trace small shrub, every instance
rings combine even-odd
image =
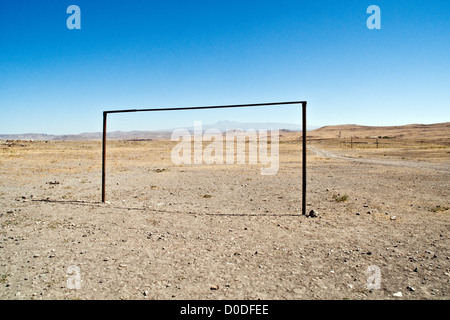
[[[8,274],[4,274],[0,276],[0,283],[4,284],[8,282],[8,276],[11,276]]]
[[[443,212],[448,210],[449,209],[450,209],[449,207],[437,205],[437,206],[431,209],[430,210],[430,211],[435,213],[439,212]]]
[[[333,197],[333,199],[337,202],[344,202],[348,200],[349,198],[350,197],[346,194],[342,195],[338,194],[334,194]]]

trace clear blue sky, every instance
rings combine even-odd
[[[0,133],[38,133],[61,134],[101,131],[102,111],[111,109],[194,106],[303,100],[308,100],[308,123],[317,126],[337,124],[388,125],[443,122],[450,121],[450,1],[382,1],[378,0],[332,1],[265,1],[212,1],[149,1],[119,0],[97,1],[72,0],[68,1],[0,0]],[[220,120],[301,123],[300,111],[292,107],[273,109],[248,109],[150,114],[110,115],[110,130],[146,130],[191,125],[195,119],[210,123]],[[381,7],[381,30],[369,30],[366,25],[368,6],[373,4]],[[79,5],[81,12],[81,30],[69,30],[66,25],[68,5]]]

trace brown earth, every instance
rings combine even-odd
[[[280,169],[275,176],[260,175],[260,165],[172,165],[170,153],[175,141],[112,141],[108,145],[107,203],[101,203],[101,143],[97,141],[83,142],[31,142],[0,147],[0,299],[448,299],[450,274],[449,230],[450,136],[447,123],[436,127],[412,126],[408,128],[358,128],[346,131],[345,127],[328,127],[309,132],[307,209],[319,211],[319,218],[301,217],[301,153],[299,133],[281,132]],[[80,269],[81,289],[72,289],[66,282],[74,277],[67,271],[72,265]],[[367,286],[374,272],[367,272],[371,266],[380,272],[379,288]],[[374,136],[380,137],[377,148]],[[393,295],[402,292],[402,298]]]

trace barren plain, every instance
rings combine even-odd
[[[169,140],[139,141],[112,141],[108,143],[107,202],[101,203],[101,141],[45,141],[2,143],[0,149],[0,299],[373,299],[448,299],[450,295],[450,254],[449,250],[450,202],[450,123],[429,126],[381,127],[340,126],[323,128],[308,132],[307,211],[317,210],[319,217],[301,216],[301,132],[280,132],[280,166],[277,175],[262,176],[259,165],[173,165],[170,151],[176,143]],[[81,281],[79,288],[69,286],[74,276]],[[76,276],[71,272],[73,265],[80,271]]]

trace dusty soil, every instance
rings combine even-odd
[[[301,217],[301,151],[298,133],[284,133],[280,145],[280,170],[275,176],[260,176],[260,165],[173,165],[170,159],[172,141],[113,141],[108,146],[107,203],[101,203],[101,143],[97,141],[85,142],[31,142],[0,147],[0,299],[448,299],[450,295],[449,209],[450,159],[449,137],[421,142],[391,138],[390,145],[360,145],[352,149],[328,132],[312,132],[308,154],[307,209],[319,211],[319,218]],[[74,278],[68,270],[72,265],[80,269],[81,289],[72,288],[66,281]],[[367,287],[374,274],[366,271],[371,265],[380,270],[379,287]]]

